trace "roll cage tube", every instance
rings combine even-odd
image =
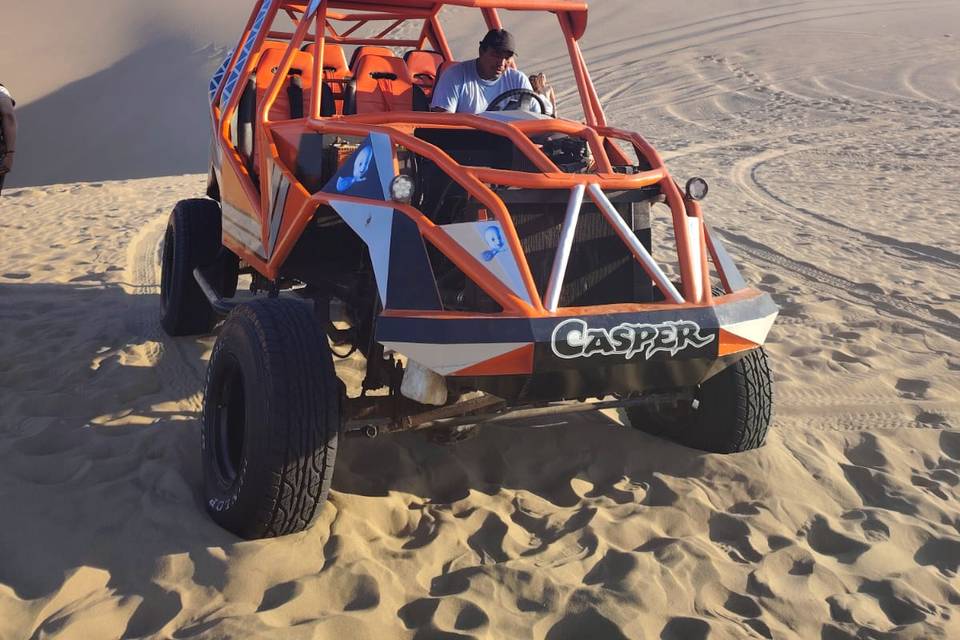
[[[468,114],[388,113],[321,118],[319,90],[312,90],[308,126],[316,132],[363,136],[375,131],[388,134],[392,141],[432,160],[486,206],[503,227],[509,245],[517,257],[525,256],[508,210],[486,183],[535,188],[568,188],[595,185],[599,188],[637,188],[658,183],[671,210],[685,300],[676,302],[702,303],[710,301],[707,237],[703,229],[702,213],[697,203],[686,201],[656,152],[640,135],[609,128],[577,42],[585,22],[585,4],[580,22],[573,15],[582,6],[572,2],[532,2],[528,0],[450,0],[439,2],[384,0],[380,3],[337,0],[315,0],[310,4],[272,0],[261,0],[245,28],[242,49],[259,50],[267,36],[278,34],[262,28],[251,43],[250,37],[256,18],[266,9],[265,23],[272,25],[280,9],[299,21],[273,79],[257,106],[258,150],[262,162],[278,153],[272,141],[269,113],[302,42],[317,42],[312,72],[313,88],[322,86],[324,45],[327,40],[341,44],[372,43],[405,47],[411,41],[387,39],[388,34],[409,18],[425,20],[416,47],[428,42],[452,57],[436,13],[446,4],[480,8],[489,28],[501,26],[497,8],[524,10],[555,10],[567,45],[584,110],[586,126],[563,120],[500,123]],[[508,138],[542,173],[530,174],[479,167],[463,167],[438,148],[399,130],[416,126],[455,127],[485,130]],[[569,174],[561,172],[529,138],[532,133],[560,132],[586,139],[598,167],[596,174]],[[337,33],[330,20],[356,20],[358,25],[375,18],[394,22],[376,38],[351,38],[352,30]],[[627,140],[652,167],[650,171],[632,175],[615,174],[612,167],[630,162],[611,139]],[[233,90],[225,109],[217,109],[227,83],[222,82],[214,101],[214,116],[220,115],[221,143],[229,140],[229,117],[236,108],[240,93]],[[534,309],[544,310],[526,260],[518,259],[521,275]],[[236,81],[245,80],[254,66],[253,56],[245,57],[238,46],[224,75],[236,76],[235,66],[241,59],[245,64]],[[251,202],[259,202],[261,212],[268,206],[266,189],[255,194],[252,183],[243,187]],[[527,305],[511,294],[494,296],[504,309]],[[308,199],[300,215],[311,215],[305,210],[325,200],[321,194],[304,194]],[[436,231],[418,221],[418,225],[431,242],[445,244]],[[378,12],[371,14],[340,13],[329,10],[339,5]],[[601,210],[604,205],[593,188],[586,191]],[[285,258],[291,247],[277,247],[275,258]],[[652,277],[660,289],[670,297],[658,277]],[[413,210],[404,213],[426,219],[421,213]],[[471,265],[458,264],[470,276]],[[228,160],[241,166],[235,153]],[[302,188],[291,175],[287,175],[297,187]]]

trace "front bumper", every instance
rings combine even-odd
[[[704,307],[660,305],[650,310],[619,311],[616,307],[587,308],[580,314],[530,318],[475,316],[454,319],[383,315],[378,321],[376,338],[384,347],[415,360],[463,387],[479,389],[508,399],[547,401],[621,394],[696,385],[735,362],[747,352],[762,345],[779,311],[768,294],[749,289],[713,299],[715,303]]]

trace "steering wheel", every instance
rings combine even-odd
[[[524,110],[542,114],[546,114],[547,110],[546,106],[542,98],[537,94],[529,89],[521,88],[515,88],[502,93],[489,103],[486,111],[491,111]],[[538,111],[532,108],[535,103],[538,107]]]

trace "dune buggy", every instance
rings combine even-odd
[[[339,439],[423,429],[439,440],[456,440],[485,421],[620,408],[632,426],[708,451],[735,452],[761,445],[770,420],[772,385],[763,343],[778,311],[768,295],[747,286],[716,234],[704,223],[700,203],[707,183],[694,177],[681,189],[644,137],[608,126],[578,44],[587,24],[587,4],[571,0],[258,0],[236,48],[213,77],[209,88],[213,134],[207,197],[180,201],[169,218],[162,251],[161,320],[170,335],[207,333],[222,321],[209,364],[201,430],[206,506],[218,524],[246,538],[280,535],[306,529],[328,496]],[[438,76],[455,63],[439,18],[447,4],[479,10],[489,28],[500,28],[502,10],[549,12],[558,24],[579,93],[583,122],[546,117],[536,96],[520,90],[498,97],[482,115],[428,112],[429,97]],[[672,250],[653,251],[650,220],[653,205],[669,210]],[[362,380],[350,391],[337,375],[334,357],[362,361]],[[236,295],[239,274],[248,274],[253,295]]]

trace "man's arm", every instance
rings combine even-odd
[[[440,77],[434,89],[430,107],[430,110],[436,112],[456,112],[458,103],[458,88],[453,75],[459,75],[459,70],[455,66],[446,70]]]
[[[3,136],[6,153],[4,154],[0,163],[0,174],[8,173],[12,168],[15,155],[16,146],[17,124],[12,100],[4,94],[0,94],[0,127],[2,127]]]
[[[521,71],[516,70],[520,77],[520,88],[528,90],[533,91],[532,85],[527,75]]]

